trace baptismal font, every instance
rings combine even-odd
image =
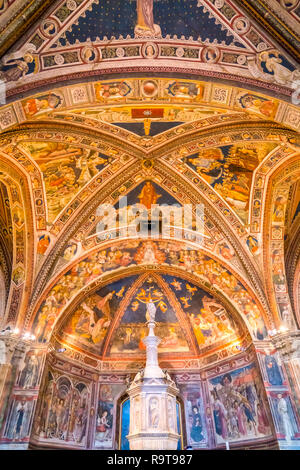
[[[163,371],[159,366],[158,361],[158,346],[161,340],[154,334],[156,307],[150,298],[147,304],[147,325],[149,330],[148,336],[143,339],[146,349],[146,364],[145,369],[137,373],[133,381],[130,385],[127,391],[130,398],[130,426],[129,433],[127,437],[129,441],[131,450],[177,450],[179,436],[177,426],[176,398],[179,392],[178,388],[168,373]]]

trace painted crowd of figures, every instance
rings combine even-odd
[[[183,403],[177,406],[177,425],[180,430],[183,422],[179,418],[181,411],[185,416],[187,443],[195,448],[206,448],[209,444],[209,434],[213,431],[217,446],[227,441],[234,442],[248,441],[270,437],[274,432],[267,400],[268,395],[277,437],[288,444],[298,437],[298,427],[290,397],[285,385],[283,373],[276,360],[274,353],[262,355],[262,375],[268,380],[267,395],[255,362],[208,379],[209,403],[204,400],[202,387],[206,387],[205,382],[196,384],[182,382],[178,384]],[[31,350],[26,359],[24,367],[17,378],[18,390],[12,398],[9,415],[3,433],[4,438],[17,442],[23,442],[31,438],[35,441],[60,447],[86,447],[88,430],[93,438],[94,448],[112,449],[119,431],[124,446],[129,427],[129,413],[123,415],[124,422],[118,418],[118,413],[123,413],[119,400],[125,395],[127,384],[123,382],[112,384],[100,384],[95,417],[94,412],[95,406],[92,401],[91,384],[54,370],[46,369],[35,410],[35,396],[30,391],[26,377],[30,377],[32,388],[38,374]],[[147,420],[150,428],[157,429],[160,421],[160,401],[153,396],[148,403]],[[168,413],[168,426],[174,430],[175,426],[173,405],[169,404]],[[32,432],[30,422],[34,422]],[[120,430],[115,429],[120,425]],[[213,428],[209,429],[210,423]]]
[[[225,441],[237,441],[247,439],[259,438],[271,434],[271,431],[261,384],[253,365],[246,367],[210,380],[209,384],[217,442],[221,443]]]
[[[253,173],[256,168],[263,159],[275,146],[274,144],[263,144],[259,147],[256,145],[250,144],[238,145],[234,145],[202,150],[197,154],[185,159],[186,163],[191,167],[217,191],[237,213],[245,223],[246,222],[249,208],[249,199]]]
[[[160,353],[171,352],[179,353],[189,351],[189,346],[185,335],[183,331],[189,324],[194,333],[196,341],[200,347],[232,340],[242,333],[241,325],[210,295],[197,286],[177,277],[164,275],[160,276],[156,275],[155,282],[150,275],[141,285],[141,277],[131,276],[111,284],[99,290],[84,301],[68,319],[62,329],[62,337],[64,341],[70,342],[74,345],[100,353],[108,335],[110,339],[109,350],[111,354],[125,353],[130,354],[145,353],[145,346],[142,339],[147,335],[146,322],[148,318],[148,310],[147,303],[151,298],[156,314],[156,334],[162,339],[158,347]],[[115,329],[112,338],[107,332],[114,318]],[[167,288],[173,290],[172,307],[169,301]],[[180,319],[185,314],[187,325],[182,325]],[[116,316],[120,319],[117,325],[115,321]]]
[[[61,377],[56,380],[49,370],[46,383],[45,383],[42,398],[36,413],[33,434],[40,439],[50,440],[52,441],[73,443],[84,446],[85,442],[88,424],[89,391],[86,385],[80,382],[75,385],[66,377]]]
[[[108,156],[104,155],[97,151],[70,144],[55,142],[27,142],[22,144],[25,150],[30,153],[32,157],[37,163],[42,171],[45,184],[48,206],[49,221],[51,222],[68,203],[80,189],[105,167],[111,160]]]
[[[152,262],[158,264],[164,263],[184,268],[188,271],[196,274],[206,281],[223,291],[232,299],[247,318],[251,329],[257,339],[264,339],[268,334],[260,312],[256,304],[249,294],[236,277],[232,274],[218,262],[199,251],[183,249],[175,243],[163,242],[143,242],[133,241],[128,243],[124,248],[121,243],[115,247],[95,253],[80,261],[64,274],[54,286],[41,306],[39,313],[35,321],[35,334],[39,341],[44,341],[49,333],[58,315],[69,301],[77,294],[79,290],[96,279],[104,272],[126,266]]]

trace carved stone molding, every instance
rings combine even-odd
[[[300,330],[294,332],[277,335],[273,337],[272,342],[274,346],[281,354],[285,362],[287,362],[295,358],[300,358]]]

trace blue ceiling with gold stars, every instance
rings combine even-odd
[[[209,13],[205,13],[202,7],[197,6],[199,0],[154,0],[154,20],[161,28],[163,38],[167,35],[176,35],[180,38],[182,35],[187,38],[191,36],[196,40],[200,37],[203,42],[207,39],[211,41],[217,39],[218,43],[224,42],[227,46],[234,41],[234,37],[215,22],[214,18],[209,18]],[[101,40],[105,35],[107,38],[131,35],[133,37],[134,29],[137,18],[136,8],[137,4],[136,0],[100,0],[98,4],[94,4],[91,11],[86,11],[65,35],[66,39],[70,44],[74,44],[76,40],[83,42],[89,39],[94,42],[98,36]],[[60,42],[63,47],[66,43],[64,38],[60,38]],[[235,46],[244,47],[236,41]]]

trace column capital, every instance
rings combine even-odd
[[[23,338],[19,335],[8,331],[1,334],[0,337],[0,364],[18,365],[20,366],[27,352],[34,347],[35,342],[27,338]]]
[[[294,358],[300,358],[300,331],[296,331],[292,332],[289,332],[276,335],[272,338],[272,342],[275,348],[281,353],[283,360],[287,361]]]

